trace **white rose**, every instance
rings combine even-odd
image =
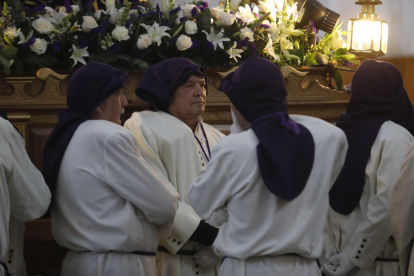
[[[223,26],[231,26],[236,19],[236,16],[232,14],[224,12],[221,12],[219,16],[219,20]]]
[[[152,44],[152,40],[148,34],[141,34],[137,42],[137,47],[142,50],[147,48]]]
[[[343,48],[344,41],[340,32],[338,31],[333,35],[331,49],[334,51],[339,50],[337,49]]]
[[[98,27],[98,25],[94,18],[91,16],[83,16],[83,19],[82,28],[84,32],[89,32],[94,28]]]
[[[44,54],[47,48],[47,42],[43,39],[36,38],[35,43],[30,46],[30,49],[38,55]]]
[[[116,27],[112,32],[112,37],[117,40],[121,42],[121,41],[125,40],[125,41],[129,39],[130,38],[128,33],[128,29],[126,27],[122,26],[116,26]]]
[[[220,13],[224,12],[224,7],[222,6],[218,6],[220,7],[215,7],[211,9],[211,13],[212,17],[216,20],[219,20],[219,17]]]
[[[243,41],[245,38],[249,38],[249,41],[254,41],[253,34],[254,34],[252,30],[251,32],[251,29],[247,27],[244,28],[240,30],[241,32],[240,37]]]
[[[192,9],[196,6],[193,4],[187,4],[181,7],[181,8],[183,12],[183,15],[188,18],[192,18],[192,12],[191,14]]]
[[[197,33],[198,27],[197,29],[197,24],[193,21],[189,21],[191,20],[187,21],[186,20],[185,27],[185,31],[186,33],[192,35],[190,34],[194,34]]]
[[[9,27],[11,26],[7,27],[4,31],[4,34],[8,36],[11,39],[13,39],[17,37],[21,33],[20,30],[21,29],[16,29],[16,27]]]
[[[176,42],[177,49],[180,51],[184,51],[191,47],[193,43],[192,44],[191,38],[185,35],[180,35]]]
[[[115,8],[111,8],[111,9],[107,11],[110,16],[111,16],[109,20],[111,23],[116,24],[118,20],[119,16],[119,13],[117,9]]]
[[[96,19],[100,19],[102,13],[106,14],[105,13],[105,11],[103,10],[97,10],[94,14],[94,16]]]
[[[77,5],[73,5],[71,6],[73,14],[76,15],[79,11],[79,6]]]
[[[40,33],[43,34],[49,34],[52,32],[53,28],[53,24],[48,20],[44,18],[39,18],[32,22],[33,27]]]

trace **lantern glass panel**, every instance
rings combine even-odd
[[[347,40],[347,50],[350,50],[351,46],[351,42],[352,26],[352,20],[349,20],[348,24],[348,28],[347,33],[348,31]]]
[[[354,23],[352,33],[352,50],[370,51],[371,49],[372,41],[372,37],[374,29],[374,22],[369,20],[355,20]]]
[[[387,53],[387,49],[388,33],[388,24],[385,22],[383,22],[382,25],[382,50],[384,54]]]
[[[382,29],[381,31],[382,22],[380,21],[375,21],[374,24],[373,41],[373,50],[376,51],[380,51],[381,47],[381,39]]]

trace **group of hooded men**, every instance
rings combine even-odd
[[[67,109],[60,112],[58,122],[45,145],[42,175],[32,164],[24,149],[24,140],[2,111],[0,120],[0,275],[25,275],[24,261],[7,263],[9,235],[22,229],[13,225],[40,217],[51,206],[53,236],[58,244],[68,249],[62,265],[61,275],[107,275],[170,276],[211,275],[250,276],[381,275],[385,276],[414,275],[414,257],[411,253],[414,231],[414,109],[404,89],[401,73],[389,63],[371,60],[364,61],[353,76],[351,101],[335,126],[314,117],[288,114],[285,81],[277,66],[260,57],[251,57],[221,81],[220,89],[230,98],[233,121],[229,137],[202,121],[200,115],[204,112],[208,87],[204,69],[186,58],[173,58],[150,67],[139,82],[135,93],[148,104],[148,111],[134,112],[122,128],[120,117],[127,105],[123,92],[129,81],[127,73],[104,64],[92,62],[78,69],[71,77],[67,91]]]

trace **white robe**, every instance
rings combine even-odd
[[[29,158],[25,149],[25,142],[21,136],[8,121],[0,117],[0,224],[0,261],[4,262],[10,267],[9,272],[19,276],[26,275],[26,271],[23,256],[23,244],[24,222],[38,218],[46,212],[49,205],[51,196],[48,188],[41,174],[33,164]],[[19,230],[19,232],[10,232],[13,246],[9,247],[9,226],[11,231]],[[3,275],[3,270],[0,266],[0,275]]]
[[[398,262],[385,262],[375,261],[376,258],[398,259],[398,254],[392,236],[392,228],[390,219],[389,200],[391,192],[399,176],[401,168],[410,143],[414,140],[412,135],[404,128],[388,120],[383,124],[371,149],[370,158],[365,169],[365,184],[359,204],[350,215],[342,215],[329,208],[327,223],[325,229],[325,242],[329,242],[334,245],[339,252],[346,252],[349,259],[357,267],[347,275],[351,276],[393,276],[402,275],[398,267]]]
[[[221,207],[228,207],[228,221],[224,222],[213,245],[221,255],[227,256],[222,265],[220,275],[255,276],[312,276],[321,275],[315,259],[319,257],[322,251],[323,229],[328,207],[328,191],[342,168],[347,149],[346,137],[341,130],[319,119],[306,116],[292,115],[292,119],[306,127],[312,134],[315,144],[315,159],[312,170],[305,188],[299,196],[291,201],[280,199],[270,192],[264,183],[260,173],[257,158],[257,149],[258,140],[252,129],[238,134],[232,134],[218,143],[212,154],[213,156],[206,171],[193,181],[187,195],[188,199],[202,219],[208,219],[222,212]],[[301,256],[290,256],[283,254],[295,253]]]
[[[130,119],[126,121],[125,127],[132,131],[139,143],[143,157],[154,170],[162,177],[168,180],[180,195],[179,200],[179,205],[175,219],[171,236],[167,238],[159,237],[159,243],[172,253],[158,252],[157,257],[157,274],[164,276],[182,276],[197,275],[202,276],[206,275],[210,276],[217,275],[217,268],[207,269],[196,266],[191,256],[175,255],[178,250],[194,251],[198,243],[188,240],[200,223],[200,218],[189,204],[186,197],[187,190],[191,182],[206,166],[206,159],[195,139],[191,129],[182,121],[167,113],[161,111],[155,112],[145,111],[134,113]],[[207,124],[203,123],[211,151],[224,135],[220,132]],[[198,128],[196,134],[208,156],[208,149],[201,128]]]
[[[138,143],[130,131],[116,124],[103,120],[88,120],[80,125],[74,134],[67,148],[60,167],[52,208],[52,231],[55,239],[61,246],[70,249],[63,262],[62,275],[74,276],[79,275],[86,276],[117,275],[156,276],[155,257],[126,253],[135,251],[156,252],[158,243],[157,234],[157,225],[163,228],[158,232],[166,237],[169,235],[176,210],[178,194],[150,168],[140,155]]]
[[[414,208],[414,141],[410,146],[403,165],[401,169],[401,173],[397,182],[392,192],[390,200],[391,220],[395,241],[400,257],[400,268],[403,274],[406,275],[407,267],[408,265],[408,276],[414,276],[414,249],[413,245],[414,233],[414,214],[413,216]]]

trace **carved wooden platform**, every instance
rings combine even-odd
[[[24,136],[28,153],[36,167],[41,170],[43,150],[46,141],[57,121],[55,114],[60,110],[66,108],[66,92],[70,74],[63,72],[56,72],[47,68],[42,68],[36,75],[24,77],[13,75],[8,76],[0,75],[0,108],[5,111]],[[288,95],[289,110],[291,114],[299,114],[317,117],[334,123],[345,110],[350,97],[347,93],[329,89],[323,85],[328,84],[325,68],[303,68],[306,73],[297,71],[290,67],[282,68],[282,72],[285,78]],[[50,229],[50,219],[41,219],[26,223],[25,244],[25,256],[27,268],[29,275],[59,275],[60,267],[65,251],[53,239]],[[218,90],[221,78],[227,73],[222,70],[208,70],[208,88],[207,107],[203,118],[205,122],[213,125],[227,134],[232,120],[227,96]],[[145,103],[136,96],[134,91],[143,75],[141,72],[130,73],[130,82],[124,93],[129,103],[125,113],[122,117],[123,122],[130,117],[133,112],[145,110]]]

